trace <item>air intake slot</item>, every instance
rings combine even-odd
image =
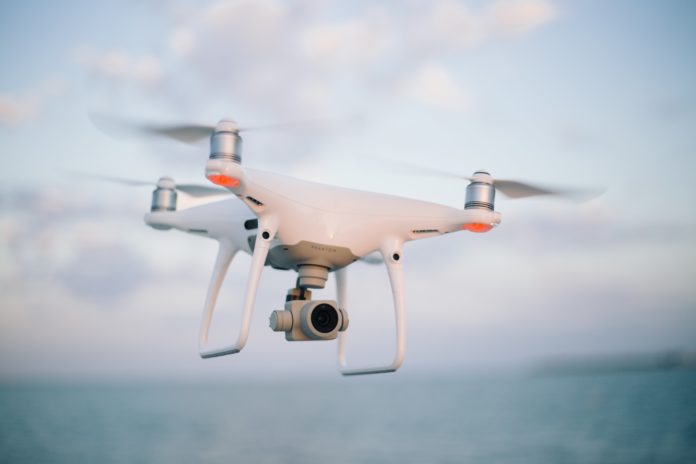
[[[250,196],[248,196],[245,198],[257,206],[263,206],[263,203],[255,198]]]

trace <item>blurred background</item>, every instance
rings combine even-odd
[[[245,460],[263,462],[682,462],[696,456],[696,290],[696,183],[692,181],[696,166],[696,5],[686,0],[661,2],[517,0],[505,1],[156,1],[34,1],[0,6],[0,462],[148,462]],[[404,173],[393,160],[469,175],[481,167],[500,177],[560,186],[607,189],[602,196],[581,204],[549,199],[497,200],[503,224],[487,234],[459,233],[405,245],[408,327],[407,359],[397,375],[343,380],[336,372],[335,343],[289,343],[266,327],[270,312],[281,307],[295,274],[268,269],[262,277],[249,343],[241,355],[202,362],[197,353],[197,330],[217,244],[176,232],[157,232],[143,225],[151,191],[88,180],[79,172],[151,180],[167,174],[182,182],[203,182],[207,148],[148,139],[108,137],[89,121],[89,111],[163,123],[192,122],[210,124],[229,116],[244,126],[301,121],[321,121],[285,130],[249,132],[244,139],[244,165],[315,181],[463,207],[466,183]],[[351,267],[349,361],[358,365],[391,360],[393,342],[390,288],[384,267],[357,263]],[[235,337],[249,257],[234,261],[216,315],[213,342],[226,343]],[[314,297],[333,299],[333,283]],[[342,452],[326,455],[315,443]]]

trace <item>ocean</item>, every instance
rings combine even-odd
[[[273,380],[214,383],[154,382],[61,384],[39,383],[6,383],[0,386],[0,463],[500,463],[696,463],[696,371],[664,371],[551,376],[533,375],[408,376],[400,374],[329,380]]]

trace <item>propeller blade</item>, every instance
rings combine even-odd
[[[201,125],[183,125],[161,126],[148,126],[144,125],[140,127],[140,131],[146,134],[153,135],[162,136],[176,140],[188,144],[194,144],[202,140],[209,138],[215,129],[215,126]]]
[[[494,179],[493,184],[497,191],[509,198],[516,199],[538,196],[555,196],[577,201],[586,201],[595,198],[604,192],[600,190],[588,190],[554,189],[512,180]]]
[[[342,126],[361,124],[362,118],[358,115],[352,115],[354,116],[342,117],[328,117],[290,121],[281,122],[254,126],[247,126],[239,128],[239,132],[244,132],[264,130],[280,130],[308,128],[329,128],[332,126],[338,125]]]
[[[382,163],[388,165],[390,170],[395,171],[399,171],[408,175],[426,175],[432,177],[453,179],[460,180],[470,180],[468,176],[463,176],[453,172],[435,168],[414,164],[400,160],[395,160],[377,155],[379,156],[374,157]]]
[[[536,196],[556,196],[577,201],[586,201],[594,198],[602,194],[605,190],[582,190],[560,189],[540,186],[514,180],[498,179],[494,179],[493,184],[497,191],[509,198],[514,199],[526,198]],[[390,168],[412,175],[425,175],[439,178],[452,179],[471,181],[471,177],[462,175],[449,171],[441,169],[417,165],[399,160],[389,160],[383,158],[384,163],[389,163]]]
[[[96,174],[84,173],[76,172],[72,172],[71,175],[89,179],[102,181],[124,185],[133,186],[156,186],[156,182],[112,176],[108,176]]]
[[[194,197],[202,197],[220,195],[228,195],[232,193],[228,190],[212,186],[196,184],[174,184],[175,189],[185,193]],[[156,187],[158,182],[147,181],[111,176],[107,176],[96,174],[74,173],[71,174],[85,178],[130,186],[141,187]]]
[[[461,180],[471,180],[471,177],[461,175],[453,172],[427,167],[423,167],[421,168],[417,168],[420,172],[420,174],[423,174],[436,177],[452,179]],[[412,167],[416,168],[415,166]]]
[[[514,199],[545,195],[567,196],[567,192],[545,188],[513,180],[502,180],[494,179],[493,184],[497,191],[510,198]]]
[[[131,120],[97,112],[89,112],[89,117],[92,123],[103,132],[110,136],[118,138],[123,136],[144,135],[165,137],[189,144],[194,144],[210,137],[216,129],[217,125],[183,124],[155,124]],[[357,118],[352,118],[322,118],[292,121],[263,125],[236,128],[237,132],[295,129],[306,127],[325,127],[338,124],[344,126]]]
[[[90,112],[89,117],[92,123],[103,132],[113,137],[119,138],[123,136],[134,135],[141,135],[160,136],[165,137],[189,144],[193,144],[210,136],[215,129],[215,126],[190,124],[166,125],[157,125],[134,121],[94,112]]]

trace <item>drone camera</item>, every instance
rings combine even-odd
[[[334,301],[326,300],[291,300],[286,301],[284,310],[273,311],[270,317],[269,324],[272,330],[279,332],[285,332],[287,341],[326,340],[336,339],[339,331],[345,331],[348,326],[348,317],[346,311],[338,308]]]

